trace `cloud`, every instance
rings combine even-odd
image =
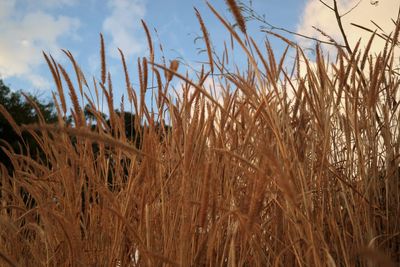
[[[47,80],[40,76],[37,70],[40,65],[44,63],[41,50],[54,52],[59,50],[60,45],[59,41],[61,37],[72,37],[76,36],[76,31],[79,27],[80,23],[78,19],[65,16],[55,16],[49,13],[39,10],[28,12],[21,12],[17,7],[18,2],[15,0],[1,0],[0,4],[0,74],[1,78],[8,78],[15,77],[30,81],[35,86],[49,88],[50,84]]]
[[[391,19],[396,20],[399,6],[399,0],[384,0],[374,1],[362,0],[356,8],[346,15],[342,17],[343,25],[346,32],[351,47],[354,47],[359,38],[362,38],[362,48],[366,45],[371,35],[372,34],[350,25],[351,22],[375,30],[376,28],[371,21],[373,21],[388,33],[393,32],[394,25]],[[313,0],[308,0],[302,14],[297,28],[297,32],[309,36],[321,39],[325,38],[313,28],[313,26],[320,29],[332,37],[338,42],[343,44],[343,40],[336,22],[334,13],[319,1]],[[360,0],[343,0],[338,2],[338,7],[341,14],[344,14],[355,6]],[[376,37],[371,50],[372,54],[381,51],[384,45],[384,41]],[[309,47],[313,45],[311,40],[299,39],[301,45]],[[328,4],[333,6],[332,1],[325,1]],[[378,2],[374,5],[370,3]]]
[[[14,9],[16,2],[16,0],[3,0],[5,1],[0,1],[0,21],[4,20],[6,18],[12,13],[10,12]]]
[[[23,0],[25,1],[31,6],[29,7],[48,8],[59,8],[65,6],[72,6],[78,3],[80,1],[78,0],[35,0]]]
[[[39,75],[30,73],[31,74],[27,74],[26,77],[32,84],[35,88],[38,88],[47,89],[51,87],[51,83],[45,78]]]
[[[108,0],[107,4],[111,11],[109,16],[103,21],[103,29],[105,33],[110,35],[112,40],[109,49],[110,54],[114,57],[119,58],[119,54],[116,48],[120,48],[126,56],[129,56],[140,52],[144,49],[143,39],[139,38],[137,32],[140,28],[140,19],[146,14],[146,9],[144,1],[140,0]]]

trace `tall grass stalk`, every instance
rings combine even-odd
[[[124,113],[114,111],[112,80],[107,70],[104,40],[101,34],[101,78],[94,81],[95,100],[81,91],[86,79],[70,53],[66,52],[76,72],[77,81],[73,81],[62,66],[49,55],[45,57],[55,81],[58,95],[54,94],[59,116],[58,125],[49,125],[42,121],[38,125],[18,126],[3,107],[0,111],[18,132],[27,131],[34,137],[43,154],[42,158],[16,153],[5,143],[2,147],[12,161],[13,173],[8,173],[4,165],[0,169],[0,265],[21,266],[169,266],[372,266],[394,266],[400,262],[399,89],[400,80],[394,55],[400,22],[396,21],[394,33],[382,53],[372,57],[368,52],[372,39],[366,49],[354,48],[351,54],[339,47],[336,62],[327,62],[320,48],[316,46],[316,57],[311,61],[300,48],[287,40],[288,49],[297,52],[292,70],[285,68],[287,51],[278,59],[269,44],[257,44],[246,32],[245,24],[233,1],[228,1],[240,26],[241,36],[212,8],[234,40],[248,57],[248,68],[230,72],[226,57],[231,53],[226,47],[220,58],[212,49],[211,40],[200,13],[196,10],[206,42],[209,61],[194,78],[179,72],[178,61],[157,64],[150,32],[143,21],[150,48],[150,58],[138,59],[140,92],[138,97],[131,86],[124,56],[120,50],[129,104],[137,113],[130,126],[137,134],[135,138],[127,136]],[[156,117],[151,111],[146,100],[148,77],[156,77]],[[94,127],[85,119],[75,83],[97,121]],[[64,122],[67,111],[62,79],[66,81],[72,103],[73,123]],[[172,99],[171,79],[181,80],[183,94],[178,102]],[[101,93],[105,96],[109,109],[110,124],[102,116],[99,98]],[[301,75],[300,66],[306,67],[305,74]]]

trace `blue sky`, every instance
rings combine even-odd
[[[107,50],[108,66],[114,80],[123,81],[122,70],[117,48],[121,48],[124,52],[131,69],[132,79],[135,83],[135,69],[137,57],[148,55],[146,38],[140,20],[145,19],[152,33],[153,39],[158,47],[158,37],[161,41],[167,59],[182,58],[195,67],[207,57],[197,52],[205,47],[202,42],[193,42],[201,33],[193,8],[195,6],[199,9],[210,32],[212,42],[217,49],[221,49],[224,40],[229,40],[229,36],[202,0],[24,0],[0,0],[0,77],[14,89],[23,89],[31,92],[49,96],[54,87],[52,78],[41,53],[42,50],[51,53],[60,63],[68,66],[68,62],[59,49],[67,49],[71,51],[81,66],[87,78],[94,76],[99,77],[99,32],[104,34]],[[318,0],[252,0],[254,9],[265,15],[267,20],[274,25],[316,37],[321,37],[311,26],[317,26],[340,40],[340,36],[331,13]],[[375,5],[369,0],[361,0],[359,7],[344,18],[348,30],[355,30],[349,27],[350,22],[371,26],[370,19],[391,30],[390,18],[396,19],[399,4],[398,0],[381,0]],[[223,16],[233,23],[234,21],[224,1],[209,1]],[[254,39],[260,43],[267,37],[258,31],[260,23],[251,22],[247,25]],[[358,0],[338,0],[343,12],[350,9]],[[271,37],[273,45],[278,53],[283,48],[282,43]],[[365,32],[350,37],[353,43],[361,36],[368,37]],[[122,94],[125,89],[117,83],[116,94]],[[304,40],[297,40],[305,45],[313,46]],[[155,57],[160,61],[161,54],[157,52]],[[153,29],[159,33],[157,38]]]
[[[0,0],[0,11],[1,31],[6,33],[1,37],[0,52],[0,76],[14,88],[21,88],[32,91],[44,91],[53,89],[52,79],[42,56],[41,51],[49,52],[62,63],[67,63],[66,58],[59,49],[70,49],[87,75],[98,75],[99,65],[99,32],[104,34],[106,44],[110,70],[113,76],[120,74],[120,65],[117,47],[122,49],[128,58],[128,62],[136,62],[136,58],[147,54],[147,41],[140,20],[144,19],[152,31],[153,41],[158,42],[153,29],[157,30],[167,58],[172,59],[178,57],[185,59],[190,63],[203,60],[204,56],[198,54],[199,50],[205,47],[201,41],[193,42],[201,33],[193,8],[197,7],[201,13],[211,34],[214,45],[218,46],[227,36],[226,32],[208,9],[204,1],[198,0],[116,0],[91,0],[87,1],[71,0],[67,1],[51,0]],[[281,26],[295,28],[298,21],[298,15],[304,6],[304,1],[293,0],[285,1],[292,7],[288,9],[278,0],[254,2],[254,7],[262,14],[266,14],[269,20]],[[234,22],[228,11],[224,1],[211,2],[225,17]],[[249,23],[249,27],[257,29],[256,23]],[[262,41],[263,35],[258,36]]]

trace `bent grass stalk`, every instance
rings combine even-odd
[[[264,49],[246,34],[244,41],[211,5],[211,9],[248,58],[248,70],[228,71],[228,50],[223,51],[222,59],[213,51],[200,12],[196,12],[206,43],[209,62],[193,78],[178,72],[178,61],[172,60],[170,66],[157,63],[149,29],[143,21],[151,55],[138,60],[139,97],[132,87],[124,55],[120,52],[128,97],[128,105],[135,108],[136,115],[126,120],[122,100],[120,113],[115,111],[111,74],[107,74],[104,39],[100,34],[101,77],[92,81],[97,100],[89,99],[87,84],[80,67],[69,52],[64,51],[73,63],[79,87],[77,91],[65,68],[44,53],[57,88],[58,98],[53,94],[60,122],[51,126],[41,117],[38,125],[18,125],[1,105],[0,111],[16,132],[31,134],[39,145],[41,158],[31,151],[19,152],[6,145],[1,146],[12,162],[13,173],[9,173],[3,165],[0,169],[0,263],[12,266],[113,266],[295,266],[365,266],[382,263],[395,266],[400,260],[400,225],[398,221],[400,193],[399,168],[399,78],[393,60],[396,43],[388,40],[385,51],[374,58],[368,54],[374,34],[364,52],[357,48],[349,55],[339,48],[336,62],[327,62],[318,46],[314,63],[301,50],[285,38],[281,38],[296,55],[292,73],[286,70],[287,50],[278,61],[268,42]],[[158,117],[152,114],[146,99],[149,71],[157,78],[156,106]],[[66,81],[72,103],[73,123],[64,121],[67,110],[61,79]],[[181,80],[183,93],[178,101],[173,101],[171,79]],[[95,124],[90,124],[84,115],[77,92],[86,99]],[[235,1],[228,1],[241,30],[246,33],[245,25]],[[99,95],[105,95],[109,111],[110,122],[102,117]],[[208,84],[209,70],[215,75],[219,70],[221,78]],[[135,135],[127,139],[126,123]],[[302,76],[300,60],[307,69]],[[218,90],[224,93],[218,98],[214,93]],[[399,19],[396,23],[396,35],[400,26]]]

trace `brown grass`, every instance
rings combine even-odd
[[[106,67],[106,63],[105,48],[104,39],[102,34],[100,34],[100,49],[101,67],[101,81],[103,85],[105,84],[106,80],[106,71],[107,73]]]
[[[209,58],[209,61],[211,73],[215,72],[214,71],[214,67],[212,55],[211,43],[209,38],[209,34],[203,20],[199,11],[195,8],[196,17],[197,17],[203,34],[203,38],[206,45],[208,58]]]
[[[67,83],[73,103],[72,112],[77,120],[73,124],[17,126],[2,107],[1,112],[17,131],[28,131],[39,145],[43,158],[34,158],[30,153],[18,154],[5,144],[2,148],[10,158],[14,170],[11,175],[0,164],[0,264],[7,266],[167,266],[370,266],[374,264],[398,265],[400,261],[400,199],[399,78],[394,61],[395,42],[388,42],[385,52],[373,57],[361,49],[353,49],[353,54],[340,50],[335,62],[327,62],[318,46],[314,63],[297,46],[293,71],[287,69],[286,54],[277,59],[268,43],[263,48],[252,41],[245,44],[227,23],[220,18],[248,57],[248,69],[233,72],[217,56],[213,57],[214,71],[222,73],[219,79],[208,76],[207,69],[202,69],[197,79],[178,72],[178,61],[172,61],[169,68],[146,59],[138,59],[140,92],[139,99],[131,86],[122,50],[121,55],[130,105],[134,107],[138,116],[132,125],[140,136],[130,139],[126,137],[124,117],[113,110],[114,102],[111,76],[106,77],[104,40],[101,35],[101,80],[93,80],[97,101],[87,99],[97,122],[95,128],[84,121],[75,88],[64,68],[45,55],[56,84],[62,104],[56,108],[65,115],[62,87],[59,70]],[[147,78],[154,74],[157,80],[156,117],[146,101]],[[170,82],[172,78],[181,80],[183,93],[178,102],[172,99]],[[98,102],[100,92],[105,95],[109,108],[110,126],[102,117]],[[301,77],[299,70],[303,63],[307,73]],[[213,80],[211,89],[205,86],[206,79]],[[84,77],[76,64],[77,79]],[[221,98],[214,97],[216,89],[221,93]],[[139,147],[134,146],[139,138],[141,142]],[[395,34],[400,29],[397,20]]]
[[[150,53],[149,58],[151,63],[155,62],[154,61],[154,51],[153,44],[150,32],[147,26],[147,25],[144,20],[141,20],[143,28],[144,28],[146,35],[148,43],[149,51]]]
[[[238,5],[235,0],[226,0],[226,2],[235,18],[236,22],[240,29],[245,35],[246,33],[246,27],[245,20]]]

